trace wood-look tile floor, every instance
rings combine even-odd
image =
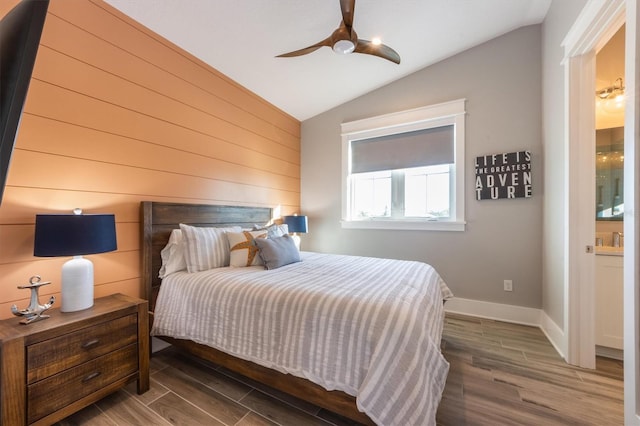
[[[443,426],[476,425],[623,425],[623,375],[622,362],[599,357],[596,370],[585,370],[567,365],[557,354],[538,328],[447,314],[442,344],[443,352],[451,367],[437,417],[438,424]],[[234,375],[215,366],[198,361],[168,348],[154,355],[151,364],[151,389],[143,395],[136,395],[134,383],[57,424],[59,425],[239,425],[348,425],[352,423],[314,406]]]
[[[587,370],[567,365],[538,328],[462,316],[447,315],[442,345],[445,356],[450,363],[450,370],[436,420],[441,425],[589,425],[608,426],[623,425],[623,361],[597,357],[596,370]]]

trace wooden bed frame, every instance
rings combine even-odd
[[[156,202],[141,202],[142,278],[149,305],[149,316],[152,324],[156,300],[161,283],[158,273],[161,265],[160,252],[167,242],[172,229],[179,228],[180,223],[198,226],[220,227],[234,225],[249,229],[255,224],[265,224],[271,220],[273,211],[269,208],[187,204]],[[363,424],[375,425],[370,419],[356,408],[355,398],[341,391],[329,391],[305,379],[275,371],[248,361],[237,358],[207,346],[187,340],[160,337],[164,340],[198,357],[222,366],[232,371],[271,387]]]

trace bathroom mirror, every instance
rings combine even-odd
[[[624,127],[616,127],[596,130],[596,220],[622,220],[624,211],[624,195],[623,190],[624,178],[623,174],[624,152]]]

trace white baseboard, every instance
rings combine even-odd
[[[458,298],[449,299],[445,304],[445,312],[456,313],[466,315],[526,325],[540,326],[540,322],[541,310],[533,308],[482,301]]]
[[[549,340],[561,357],[566,360],[567,348],[567,340],[564,331],[543,311],[541,311],[541,322],[540,327],[543,332]]]
[[[151,338],[151,342],[152,352],[153,353],[157,352],[167,347],[172,346],[169,343],[157,338],[152,336]]]
[[[596,346],[596,355],[599,356],[610,358],[622,361],[624,360],[624,351],[619,349],[612,348],[600,346]]]
[[[544,311],[540,309],[475,300],[458,298],[449,299],[445,304],[445,311],[447,312],[513,323],[539,327],[549,340],[561,357],[566,360],[566,346],[564,332]]]

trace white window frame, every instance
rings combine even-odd
[[[464,184],[465,178],[465,98],[452,101],[345,123],[341,123],[342,145],[342,228],[359,229],[431,230],[446,231],[464,231],[466,222],[464,214],[465,188]],[[370,218],[364,219],[352,219],[350,209],[350,190],[349,179],[351,163],[351,142],[359,140],[445,126],[454,124],[454,165],[451,169],[451,185],[452,207],[449,218],[425,219]]]

